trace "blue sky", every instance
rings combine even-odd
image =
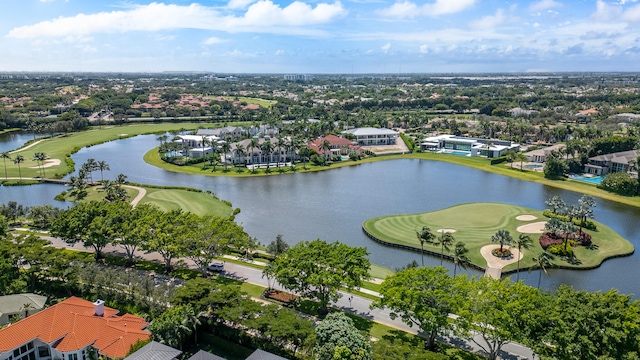
[[[526,1],[472,0],[205,0],[157,0],[153,2],[138,0],[0,0],[0,71],[204,71],[216,73],[403,73],[577,71],[640,71],[640,0],[540,0]]]

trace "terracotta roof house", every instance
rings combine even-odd
[[[362,148],[351,140],[333,135],[328,135],[319,138],[308,143],[308,147],[313,150],[314,150],[319,154],[327,156],[334,155],[348,155],[353,152],[358,153],[362,153]],[[323,142],[326,141],[330,144],[330,150],[327,150],[322,147]]]
[[[148,340],[152,334],[144,330],[148,324],[141,318],[130,314],[117,316],[118,310],[103,306],[105,301],[99,300],[94,303],[75,297],[71,297],[61,302],[0,330],[0,360],[40,360],[48,359],[85,360],[89,358],[89,353],[94,351],[103,356],[114,359],[124,358],[131,346],[141,340]]]
[[[47,297],[30,293],[26,293],[24,294],[17,294],[2,296],[0,298],[0,326],[2,326],[10,323],[11,318],[15,316],[21,316],[25,314],[25,312],[30,316],[43,309],[46,303]]]

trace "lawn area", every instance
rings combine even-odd
[[[387,242],[405,245],[420,249],[420,243],[415,233],[424,226],[428,226],[434,234],[439,235],[438,229],[450,228],[456,230],[452,234],[456,241],[463,241],[469,250],[468,255],[472,263],[485,268],[487,263],[480,253],[480,248],[486,245],[492,244],[491,237],[497,230],[502,229],[509,231],[514,240],[520,233],[516,230],[519,226],[547,220],[541,211],[513,205],[494,203],[473,203],[460,205],[432,212],[415,214],[385,216],[367,220],[362,227],[373,236]],[[592,235],[592,239],[595,246],[590,249],[579,247],[575,248],[576,257],[580,260],[581,264],[572,264],[556,257],[555,264],[572,268],[591,267],[599,265],[608,257],[632,253],[634,249],[632,244],[604,225],[596,222],[599,231],[586,231]],[[531,249],[523,250],[523,257],[520,264],[523,269],[534,265],[532,258],[543,250],[538,243],[539,234],[530,234],[533,244]],[[440,246],[426,243],[424,249],[440,253]],[[534,215],[536,220],[520,221],[515,218],[520,215]],[[505,267],[505,271],[515,269],[518,265],[512,264]]]
[[[201,126],[210,126],[214,124],[190,123],[165,123],[161,124],[135,124],[124,126],[105,126],[99,129],[94,128],[85,131],[67,134],[58,137],[38,140],[18,150],[10,152],[13,160],[18,154],[23,156],[24,162],[20,164],[20,170],[24,178],[35,177],[39,175],[38,164],[33,159],[35,152],[43,152],[51,159],[59,159],[61,164],[45,168],[45,177],[60,177],[72,171],[65,162],[66,158],[81,148],[123,138],[144,134],[159,133],[182,129],[195,129]],[[19,177],[19,167],[11,161],[7,161],[7,172],[9,177]]]
[[[158,207],[165,212],[179,209],[196,214],[200,216],[207,215],[212,215],[224,217],[229,217],[232,213],[232,207],[208,193],[183,190],[179,189],[170,189],[146,188],[147,192],[145,196],[140,203],[143,204],[151,204]]]
[[[206,192],[196,191],[190,191],[182,189],[147,187],[140,185],[135,186],[145,188],[146,194],[139,204],[149,204],[154,205],[166,212],[173,210],[181,209],[186,212],[190,212],[200,216],[207,215],[212,215],[224,217],[231,216],[233,209],[229,204],[216,198],[212,195]],[[95,186],[87,189],[87,195],[82,201],[89,201],[93,200],[100,201],[104,199],[105,194],[102,190],[101,186]],[[124,187],[131,200],[138,195],[138,191],[128,187]],[[67,196],[66,201],[73,201]]]
[[[264,108],[270,108],[278,102],[274,100],[269,100],[257,98],[243,97],[239,97],[237,98],[239,102],[244,102],[248,104],[255,104],[260,106]],[[230,96],[223,96],[224,99],[231,102],[235,101],[235,98]],[[219,96],[208,96],[209,99],[215,99]]]

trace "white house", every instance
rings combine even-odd
[[[380,145],[392,145],[396,143],[396,140],[399,135],[398,132],[389,129],[383,128],[357,128],[344,131],[340,134],[351,134],[355,136],[356,140],[359,145],[367,146]]]
[[[477,138],[473,138],[444,134],[423,139],[420,144],[420,148],[424,151],[432,151],[472,156],[484,156],[490,158],[496,158],[501,156],[509,150],[519,151],[520,145],[507,140]]]

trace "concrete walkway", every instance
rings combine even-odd
[[[495,279],[500,279],[503,268],[508,265],[516,262],[523,257],[520,251],[516,248],[510,247],[509,249],[513,255],[510,258],[504,259],[495,256],[490,252],[494,249],[500,247],[496,245],[486,245],[480,249],[482,257],[487,261],[487,267],[485,271],[485,276],[491,277]]]

